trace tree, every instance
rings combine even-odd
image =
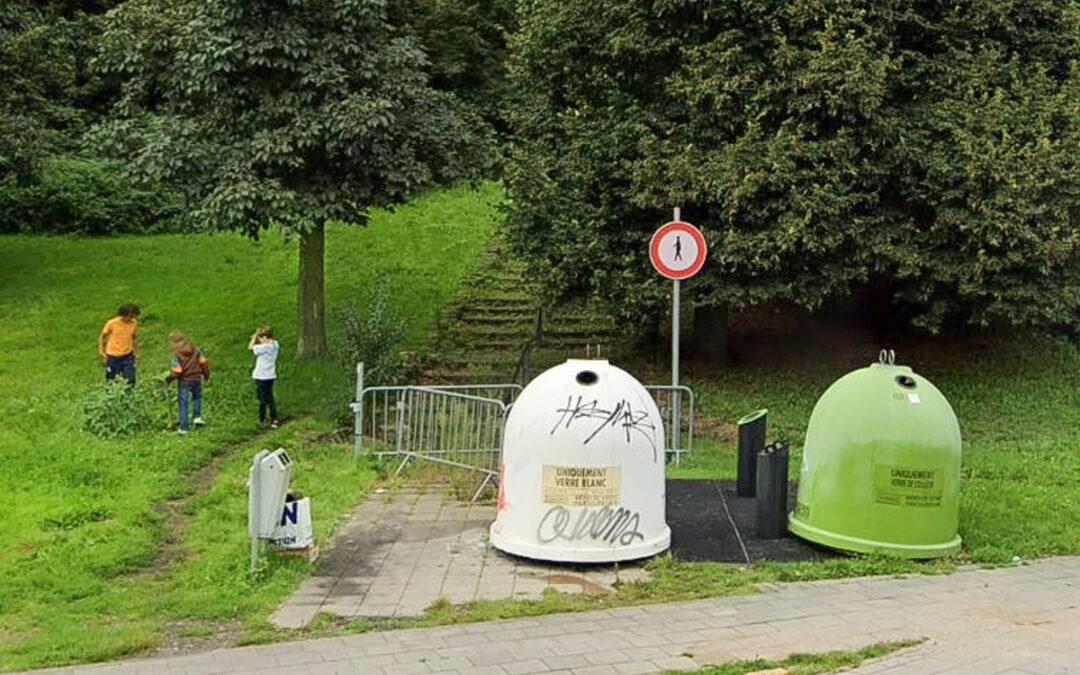
[[[99,130],[105,147],[129,160],[131,169],[145,181],[169,183],[181,192],[192,223],[202,228],[235,230],[254,238],[271,225],[299,238],[299,357],[319,357],[326,353],[323,271],[324,225],[330,219],[365,224],[368,208],[395,204],[420,187],[469,175],[483,166],[477,159],[484,140],[455,97],[430,86],[427,61],[417,42],[390,24],[385,1],[374,0],[130,0],[107,15],[100,68],[123,77],[122,93],[113,119]]]
[[[114,164],[104,161],[81,143],[88,128],[105,113],[115,92],[110,82],[94,74],[88,65],[96,46],[97,22],[116,0],[13,0],[0,7],[0,103],[0,234],[13,232],[103,234],[121,231],[139,231],[168,221],[169,195],[135,189]]]
[[[933,331],[953,317],[984,326],[996,322],[1042,325],[1080,322],[1080,268],[1077,220],[1080,209],[1080,68],[1080,16],[1074,4],[1040,0],[1017,5],[986,1],[947,6],[896,0],[868,4],[845,0],[612,3],[600,5],[582,0],[528,0],[519,8],[519,30],[510,43],[511,119],[514,142],[507,174],[511,239],[554,298],[585,293],[602,296],[629,322],[664,306],[668,288],[649,268],[644,252],[649,235],[679,204],[686,218],[704,227],[711,254],[703,274],[689,282],[688,296],[720,309],[787,300],[811,308],[870,281],[886,280],[897,299],[913,306],[915,323]]]
[[[36,166],[45,157],[74,149],[86,127],[100,109],[102,84],[89,75],[87,62],[92,51],[91,39],[93,15],[104,11],[108,3],[90,2],[37,2],[30,0],[12,0],[0,6],[0,110],[0,179],[10,176],[23,185],[33,180]]]
[[[505,58],[507,36],[514,30],[515,0],[398,0],[390,6],[392,23],[402,26],[419,40],[430,60],[432,84],[441,90],[450,91],[477,111],[490,126],[500,133],[506,133],[506,123],[503,109],[506,96]]]

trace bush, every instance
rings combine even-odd
[[[36,233],[102,235],[159,232],[175,229],[176,202],[162,191],[139,189],[123,176],[118,166],[107,161],[58,156],[44,160],[30,181],[23,184],[12,174],[0,179],[0,233]]]
[[[386,283],[380,280],[372,288],[370,300],[366,312],[359,311],[355,306],[338,307],[333,313],[338,329],[333,351],[343,364],[350,368],[361,362],[365,364],[365,384],[380,385],[394,380],[405,367],[398,349],[406,333],[406,321],[398,316],[390,304]]]
[[[138,432],[164,429],[169,423],[168,397],[166,391],[159,387],[130,387],[123,381],[118,379],[96,387],[87,394],[83,404],[84,428],[96,436],[107,439],[121,438]]]
[[[735,308],[792,302],[813,309],[867,285],[887,281],[915,324],[932,331],[952,323],[1080,326],[1080,75],[1076,4],[1037,0],[1023,3],[795,2],[661,3],[531,0],[519,3],[518,28],[510,40],[508,116],[514,140],[507,165],[509,236],[550,299],[588,293],[606,299],[625,325],[663,315],[670,288],[651,268],[645,254],[652,232],[681,205],[683,217],[701,226],[710,245],[707,266],[686,285],[687,296],[698,305]]]

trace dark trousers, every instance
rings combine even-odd
[[[107,356],[106,363],[106,371],[105,376],[107,381],[114,380],[118,375],[122,375],[129,385],[134,385],[136,378],[136,371],[135,358],[134,354],[128,354],[121,357]]]
[[[260,422],[265,421],[267,412],[269,409],[270,418],[275,419],[279,418],[273,394],[273,387],[275,380],[262,380],[256,379],[255,381],[259,405],[259,418]]]
[[[191,399],[192,405],[192,417],[195,418],[201,417],[202,397],[202,380],[178,380],[178,401],[180,422],[180,429],[184,430],[188,430],[189,426],[188,420],[189,398]]]

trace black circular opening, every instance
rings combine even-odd
[[[895,377],[896,383],[900,386],[907,389],[912,389],[916,387],[916,381],[912,378],[908,376],[904,375],[899,375]]]
[[[576,375],[576,380],[579,384],[586,385],[594,385],[598,380],[598,375],[592,371],[587,370],[581,371]]]

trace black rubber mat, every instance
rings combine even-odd
[[[688,561],[710,561],[740,563],[765,560],[788,561],[816,560],[839,556],[836,552],[816,546],[790,535],[776,540],[759,539],[756,534],[756,499],[736,497],[734,481],[695,480],[667,480],[666,518],[672,534],[671,550],[677,559]],[[795,484],[790,484],[789,505],[795,504]]]

